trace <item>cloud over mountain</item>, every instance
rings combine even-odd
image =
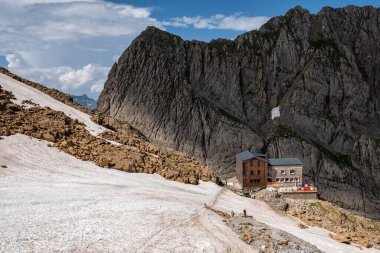
[[[164,22],[163,24],[168,26],[183,27],[193,27],[197,29],[224,29],[240,31],[245,31],[257,29],[264,23],[269,20],[269,17],[264,16],[260,16],[254,17],[244,16],[238,13],[232,14],[234,15],[227,16],[220,14],[214,15],[208,18],[200,16],[190,17],[185,16],[178,18],[174,18],[169,21]]]
[[[97,96],[109,69],[113,62],[113,57],[121,52],[139,32],[149,25],[161,26],[158,21],[150,17],[152,9],[123,4],[117,4],[99,0],[25,0],[17,1],[5,0],[0,11],[0,29],[2,33],[0,40],[0,54],[4,55],[8,63],[8,68],[29,78],[46,83],[50,86],[72,93],[81,93],[84,87],[89,88],[86,92],[93,96]]]
[[[138,7],[127,4],[115,3],[103,0],[3,0],[0,12],[0,29],[2,33],[0,40],[0,55],[4,56],[11,70],[28,78],[65,91],[74,94],[86,93],[95,98],[101,90],[109,68],[135,37],[148,26],[152,25],[165,30],[168,27],[177,27],[203,29],[251,30],[257,28],[269,18],[265,17],[251,17],[235,14],[229,16],[221,15],[215,15],[207,18],[203,17],[179,17],[161,21],[151,16],[155,8],[145,7]]]

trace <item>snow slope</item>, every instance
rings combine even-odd
[[[253,252],[222,221],[219,216],[203,208],[204,203],[210,204],[221,189],[213,183],[202,183],[196,186],[166,180],[157,175],[127,173],[98,167],[90,162],[81,161],[54,148],[49,148],[46,143],[20,134],[0,139],[0,165],[8,166],[0,169],[0,252],[51,252],[55,251],[120,252],[223,252],[229,249],[233,252]]]
[[[202,182],[197,186],[168,181],[157,175],[127,173],[115,170],[101,168],[89,162],[81,161],[56,149],[47,146],[48,142],[42,141],[23,135],[18,134],[0,139],[0,164],[8,167],[0,169],[0,252],[98,251],[105,252],[252,252],[253,250],[243,243],[234,232],[227,227],[219,216],[204,208],[204,203],[226,212],[233,210],[238,214],[245,208],[249,214],[259,221],[288,232],[315,245],[324,252],[378,252],[374,250],[361,250],[356,247],[339,243],[329,238],[327,231],[318,228],[298,229],[296,219],[277,213],[263,202],[238,196],[211,183]]]
[[[89,115],[82,112],[76,109],[56,100],[48,95],[34,88],[16,80],[6,75],[0,73],[0,84],[4,89],[13,93],[16,98],[15,103],[20,104],[25,100],[30,100],[39,105],[43,107],[49,107],[54,110],[64,112],[68,116],[81,122],[85,124],[87,129],[91,134],[95,136],[107,130],[105,128],[96,124],[92,121]]]

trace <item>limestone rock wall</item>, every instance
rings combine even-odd
[[[380,30],[379,23],[380,9],[371,7],[349,7],[334,9],[326,7],[316,14],[311,14],[306,10],[299,7],[290,10],[283,16],[272,18],[258,30],[245,33],[233,40],[218,39],[207,43],[196,41],[184,41],[179,37],[150,26],[137,37],[112,68],[98,103],[98,111],[130,123],[152,141],[186,153],[210,166],[219,177],[228,177],[234,174],[235,153],[244,150],[259,150],[271,156],[299,156],[305,164],[306,175],[319,186],[321,196],[347,207],[379,215],[380,183],[379,145],[380,141]],[[271,109],[280,106],[280,117],[272,120]]]

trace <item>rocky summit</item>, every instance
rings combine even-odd
[[[221,178],[234,176],[236,152],[244,150],[257,150],[265,153],[270,157],[300,157],[304,165],[304,178],[317,186],[320,198],[329,200],[345,208],[362,211],[370,216],[380,218],[380,28],[379,23],[380,9],[372,7],[349,7],[335,9],[327,7],[315,14],[299,7],[290,10],[283,16],[272,18],[258,30],[245,33],[233,40],[219,39],[210,42],[188,41],[150,26],[136,38],[112,68],[98,102],[98,111],[129,123],[154,142],[184,152],[209,165]]]
[[[89,109],[96,109],[97,105],[97,101],[92,98],[89,97],[85,94],[79,96],[75,95],[71,95],[72,98],[74,102],[80,105]]]

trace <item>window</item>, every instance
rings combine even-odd
[[[290,178],[289,181],[292,182],[294,181],[294,178]]]
[[[285,178],[285,182],[289,182],[289,178]]]
[[[250,166],[253,167],[253,160],[250,160]]]
[[[260,183],[261,180],[259,179],[255,179],[254,182],[256,183]]]
[[[280,172],[283,176],[285,174],[285,170],[280,170]]]
[[[252,169],[250,172],[250,175],[253,175],[254,173]]]
[[[294,175],[295,174],[295,170],[293,169],[291,169],[290,172],[291,175]]]
[[[253,182],[252,178],[250,181],[250,184],[254,183]]]
[[[260,175],[260,170],[259,171],[258,169],[257,174]]]
[[[260,165],[260,161],[258,161],[257,164],[258,168]]]
[[[276,182],[279,182],[281,180],[278,178],[276,178]]]
[[[268,178],[268,182],[272,182],[272,178]]]
[[[247,163],[243,162],[243,175],[246,175],[246,164]]]

